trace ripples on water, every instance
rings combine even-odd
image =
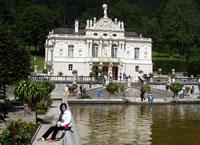
[[[138,105],[87,105],[70,105],[75,122],[83,143],[85,145],[199,145],[200,143],[200,105]]]

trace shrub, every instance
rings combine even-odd
[[[106,86],[106,90],[111,94],[114,94],[118,89],[118,85],[116,83],[112,82],[111,82]]]
[[[139,70],[139,74],[142,74],[144,72],[141,70]]]
[[[145,84],[144,87],[145,92],[150,93],[151,89],[151,86],[149,84]]]
[[[73,74],[77,74],[79,72],[77,70],[73,70],[72,73]]]
[[[186,71],[186,61],[184,60],[177,59],[173,60],[169,58],[170,59],[166,59],[164,60],[160,58],[161,59],[153,60],[153,70],[159,70],[157,69],[162,68],[162,74],[166,74],[171,73],[172,69],[174,69],[178,72],[182,72]]]
[[[80,96],[80,99],[91,99],[92,97],[87,94],[84,94]]]
[[[121,92],[123,92],[125,85],[121,83],[117,84],[119,89],[120,89]]]
[[[47,74],[48,73],[47,69],[43,69],[42,72],[42,73]]]
[[[160,75],[162,74],[162,71],[157,71],[157,74]]]
[[[188,73],[187,72],[183,72],[183,76],[188,76]]]
[[[48,111],[48,105],[43,101],[41,101],[37,104],[36,109],[37,113],[41,114],[46,113],[47,109]]]
[[[27,123],[20,119],[21,120],[15,121],[8,120],[6,124],[6,128],[4,129],[2,134],[0,136],[0,144],[5,145],[15,145],[30,144],[32,138],[39,124],[36,124],[31,121],[29,122],[31,123]]]
[[[187,71],[190,77],[192,74],[196,77],[199,73],[200,75],[200,61],[198,60],[192,60],[194,61],[189,61],[187,64]]]
[[[182,89],[183,85],[184,84],[178,83],[171,83],[169,87],[170,89],[174,94],[174,96],[177,96],[179,91]]]
[[[58,72],[58,75],[61,76],[64,74],[62,72]]]
[[[147,74],[143,74],[143,77],[147,77]]]
[[[96,76],[96,73],[95,72],[91,72],[90,71],[89,76],[92,77]]]
[[[149,73],[149,76],[152,77],[154,76],[154,73]]]
[[[102,73],[103,71],[103,70],[99,68],[98,70],[97,68],[97,73]]]

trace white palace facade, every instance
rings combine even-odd
[[[80,28],[78,20],[75,21],[75,28],[57,28],[51,31],[48,36],[45,45],[45,67],[54,75],[58,75],[58,72],[62,72],[63,75],[72,76],[72,71],[77,70],[79,76],[89,76],[89,72],[96,72],[98,68],[102,68],[104,76],[111,75],[114,80],[119,80],[120,75],[124,73],[128,76],[139,76],[139,70],[141,70],[148,75],[152,70],[152,42],[151,38],[144,38],[141,34],[139,35],[132,31],[126,31],[124,28],[124,23],[115,19],[114,21],[107,16],[107,6],[105,3],[103,6],[104,12],[104,16],[98,20],[94,17],[93,19],[87,20],[85,28]]]

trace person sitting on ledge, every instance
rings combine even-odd
[[[67,105],[65,103],[61,103],[60,108],[61,114],[60,112],[59,118],[55,126],[51,126],[43,135],[42,137],[38,138],[37,137],[37,141],[43,141],[47,140],[47,142],[54,142],[57,134],[59,130],[70,130],[72,126],[72,121],[71,112],[67,110]],[[49,139],[46,138],[53,132],[52,137]]]

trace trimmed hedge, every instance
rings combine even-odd
[[[187,71],[189,76],[193,74],[195,77],[200,75],[200,61],[196,60],[192,60],[194,61],[189,61],[187,65]]]
[[[186,66],[186,61],[184,60],[172,60],[168,59],[170,60],[153,60],[153,69],[154,71],[158,71],[159,68],[162,68],[162,74],[167,74],[172,72],[172,69],[175,69],[175,72],[186,72],[187,64]]]

